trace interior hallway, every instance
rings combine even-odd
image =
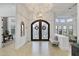
[[[14,44],[9,44],[9,45],[5,47],[0,49],[0,55],[5,56],[17,56],[15,55],[20,56],[32,56],[30,55],[37,56],[70,56],[70,51],[66,51],[62,50],[61,49],[57,47],[53,47],[49,42],[45,41],[39,41],[41,42],[37,41],[33,41],[33,42],[26,43],[24,46],[18,49],[14,49]]]

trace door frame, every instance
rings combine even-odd
[[[40,20],[37,20],[33,22],[32,21],[31,28],[31,41],[49,41],[50,35],[50,25],[47,21],[39,19]],[[39,39],[33,39],[33,29],[32,25],[37,22],[38,22],[39,22],[39,26],[41,29],[41,23],[44,22],[47,24],[48,24],[48,39],[41,39],[41,35],[42,33],[40,29],[39,31]]]

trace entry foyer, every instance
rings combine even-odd
[[[0,55],[5,56],[79,56],[79,52],[78,51],[79,47],[78,43],[79,39],[78,41],[79,35],[79,26],[78,28],[79,22],[79,4],[75,3],[25,3],[23,4],[0,4]]]

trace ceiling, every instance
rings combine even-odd
[[[57,17],[64,16],[72,16],[76,15],[77,11],[77,5],[74,3],[55,3],[53,9],[54,7],[54,12]]]
[[[32,3],[30,4],[25,4],[25,7],[26,5],[28,9],[33,12],[43,12],[41,13],[49,11],[52,9],[53,5],[48,3],[34,3],[36,4]]]
[[[31,3],[29,4],[25,4],[25,5],[30,11],[35,12],[43,12],[41,13],[46,12],[47,12],[52,10],[54,13],[56,17],[61,17],[62,15],[62,17],[66,16],[70,16],[68,17],[76,15],[77,11],[77,7],[75,3],[34,3],[36,4]]]
[[[26,8],[28,8],[31,12],[37,12],[38,13],[38,12],[45,13],[45,12],[49,12],[50,11],[50,12],[53,12],[56,17],[64,17],[65,16],[66,17],[66,16],[69,17],[72,16],[72,17],[75,16],[77,14],[77,5],[75,3],[25,3],[24,5],[26,6]],[[8,7],[11,7],[14,6],[15,4],[0,4],[0,8],[2,8],[8,6]],[[51,11],[52,10],[52,11]]]

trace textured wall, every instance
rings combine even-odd
[[[18,4],[17,7],[17,15],[16,26],[15,37],[16,35],[15,43],[15,47],[18,48],[22,46],[28,41],[30,40],[29,37],[29,35],[30,31],[28,27],[29,27],[28,19],[30,15],[29,16],[29,11],[27,11],[27,10],[23,4]],[[22,36],[21,38],[21,30],[20,32],[21,28],[21,22],[24,22],[25,28],[25,36]]]

